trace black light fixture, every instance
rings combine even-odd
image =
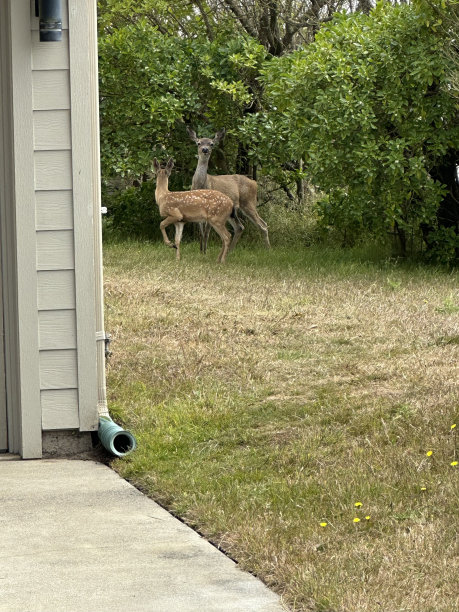
[[[39,38],[40,42],[45,42],[62,41],[62,11],[61,0],[35,0],[35,8],[36,14],[39,18]]]

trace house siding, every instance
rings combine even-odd
[[[70,110],[54,110],[44,110],[34,111],[34,151],[56,151],[71,150]]]
[[[3,291],[4,344],[5,368],[0,367],[0,390],[6,384],[6,391],[0,399],[0,420],[4,431],[5,408],[1,403],[6,400],[8,451],[26,458],[41,457],[44,432],[61,430],[94,431],[98,425],[98,378],[104,374],[104,360],[98,357],[104,344],[97,342],[103,326],[102,305],[96,301],[96,288],[101,294],[100,210],[98,140],[96,18],[96,0],[62,0],[64,30],[61,42],[39,43],[39,22],[35,15],[35,0],[0,0],[0,219],[1,255],[0,296]],[[86,434],[77,438],[90,440]]]
[[[93,203],[91,198],[86,197],[84,183],[92,184],[91,168],[85,166],[90,146],[87,130],[82,127],[82,110],[91,94],[88,88],[88,25],[84,16],[93,4],[88,0],[62,2],[63,18],[62,42],[39,43],[38,20],[33,13],[34,1],[31,5],[33,132],[36,228],[36,250],[40,393],[43,430],[77,429],[90,432],[98,427],[94,313],[94,280],[90,272],[94,269],[92,217]],[[79,83],[79,75],[86,75],[86,83]],[[69,4],[72,15],[69,28]]]
[[[68,427],[79,427],[78,388],[78,376],[76,355],[76,322],[74,277],[75,259],[74,254],[72,172],[70,80],[68,15],[68,4],[63,2],[63,30],[62,43],[39,43],[38,21],[33,12],[31,17],[32,37],[32,85],[34,148],[34,159],[38,293],[40,395],[43,429],[64,429]],[[66,282],[62,283],[63,271],[67,272]]]
[[[7,106],[4,115],[5,124],[10,126],[6,134],[8,143],[4,145],[3,155],[7,163],[7,168],[2,177],[6,184],[6,199],[2,201],[2,227],[3,259],[2,266],[5,306],[5,353],[8,357],[6,368],[9,452],[18,452],[25,458],[36,458],[42,455],[42,441],[39,373],[36,249],[33,142],[31,44],[30,19],[30,4],[25,1],[6,0],[2,4],[2,24],[6,25],[7,31],[2,27],[2,54],[7,64],[2,71],[7,76],[6,89],[2,90]]]

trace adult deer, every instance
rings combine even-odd
[[[257,214],[257,182],[245,176],[237,174],[227,175],[209,175],[207,171],[210,157],[213,148],[218,144],[225,134],[225,129],[218,131],[213,138],[198,138],[195,132],[187,126],[187,131],[191,139],[198,145],[198,163],[192,181],[192,190],[203,189],[210,189],[219,191],[230,197],[237,211],[241,210],[253,223],[259,227],[263,234],[266,247],[270,248],[267,223]],[[206,226],[201,235],[201,250],[205,252],[210,229]],[[241,224],[239,229],[234,233],[230,248],[234,248],[244,228]]]
[[[170,192],[168,188],[168,181],[174,164],[172,159],[168,160],[167,165],[163,169],[155,157],[153,165],[156,176],[155,198],[161,216],[164,220],[159,225],[166,245],[177,249],[176,258],[180,260],[180,244],[185,223],[189,222],[208,223],[219,235],[222,240],[222,249],[217,259],[218,263],[224,263],[231,241],[231,236],[226,227],[226,221],[237,222],[233,202],[227,195],[215,190],[202,190],[183,192]],[[175,244],[170,241],[167,235],[166,227],[172,224],[175,226]]]

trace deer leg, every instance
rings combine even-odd
[[[203,253],[205,254],[207,251],[208,240],[209,238],[211,227],[209,223],[205,223],[204,225],[203,232]]]
[[[217,223],[213,222],[209,222],[213,229],[217,232],[220,237],[222,241],[222,249],[217,259],[217,263],[224,263],[228,252],[231,240],[231,236],[229,232],[226,228],[224,224]]]
[[[205,233],[205,229],[206,223],[201,222],[197,225],[199,225],[200,241],[200,252],[204,254],[206,253],[206,247],[204,237]]]
[[[228,221],[233,228],[234,234],[228,251],[232,251],[236,245],[242,233],[245,229],[240,220],[237,214],[237,210],[235,207],[234,212],[234,217],[232,216],[229,217]]]
[[[176,223],[175,224],[175,240],[176,256],[176,260],[180,260],[180,243],[182,238],[183,230],[185,223],[183,222],[178,222]]]
[[[206,254],[208,241],[211,227],[210,226],[207,222],[203,223],[199,223],[200,239],[200,251],[201,253]]]
[[[175,224],[180,220],[173,216],[167,216],[160,224],[160,229],[163,236],[164,243],[169,247],[174,248],[176,248],[175,244],[170,241],[167,235],[166,228],[168,226],[172,224]]]
[[[250,208],[241,209],[242,211],[256,226],[258,226],[263,234],[266,247],[271,249],[268,232],[268,227],[265,221],[258,215],[257,211]]]

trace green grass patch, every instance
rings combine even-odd
[[[457,274],[391,260],[383,253],[366,258],[364,250],[303,249],[281,246],[266,251],[252,245],[235,249],[224,266],[216,265],[217,245],[203,258],[196,243],[184,244],[181,263],[175,262],[173,251],[155,243],[128,242],[105,245],[106,327],[112,335],[112,355],[108,367],[109,402],[113,417],[123,421],[138,437],[138,451],[112,464],[121,474],[195,528],[279,592],[292,610],[328,612],[394,610],[449,612],[459,607],[459,599],[454,586],[459,566],[455,525],[459,495],[459,471],[453,464],[458,453],[455,423],[459,417],[457,315],[452,305],[458,303]]]

